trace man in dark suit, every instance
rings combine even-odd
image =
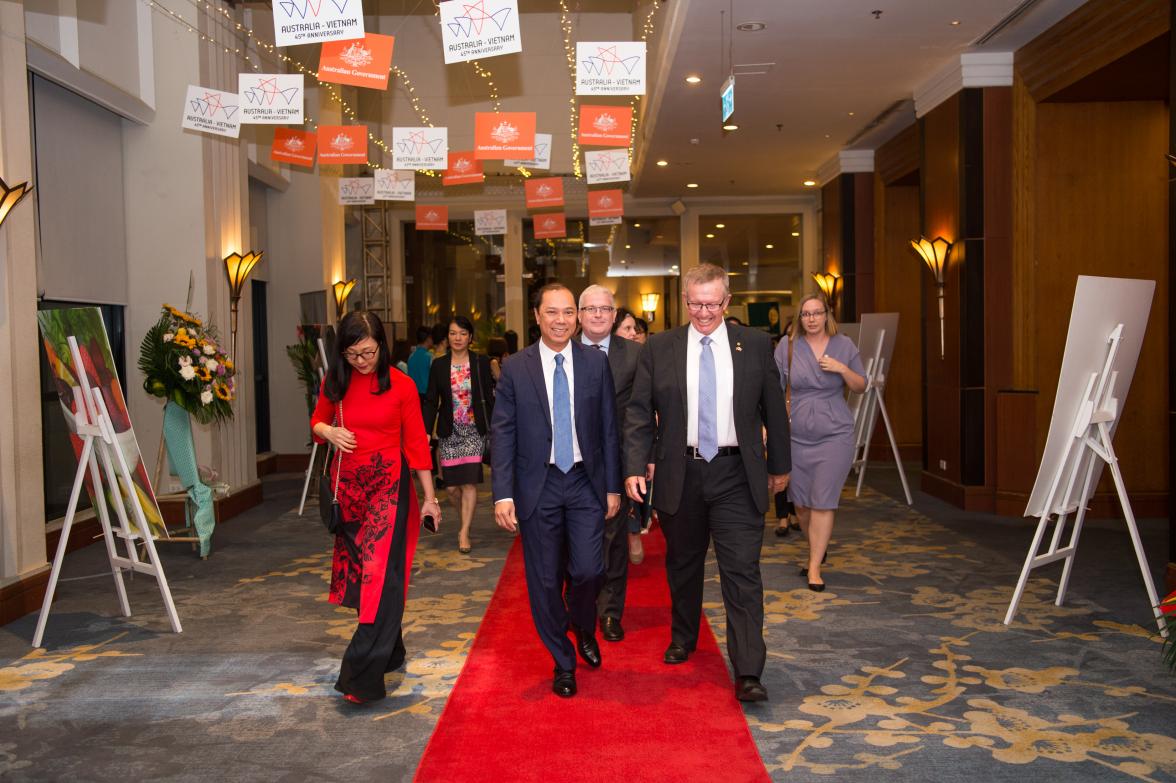
[[[606,357],[574,340],[577,309],[570,289],[553,282],[538,291],[535,313],[542,337],[502,366],[492,418],[492,482],[497,525],[509,531],[521,531],[529,597],[537,633],[555,660],[554,693],[567,698],[576,694],[576,652],[593,668],[601,665],[600,648],[595,638],[596,614],[595,600],[603,578],[603,521],[619,512],[621,486],[620,453],[613,384]],[[569,604],[563,601],[564,572],[570,577]],[[569,624],[577,640],[574,648],[566,636]]]
[[[646,481],[656,475],[657,489],[653,499],[667,542],[667,574],[672,600],[671,642],[663,657],[667,664],[684,663],[695,648],[700,627],[705,560],[709,542],[713,539],[727,621],[727,648],[736,678],[735,695],[742,701],[764,701],[768,695],[760,680],[767,655],[763,635],[763,592],[759,561],[763,537],[763,521],[770,495],[786,487],[791,466],[788,416],[768,334],[754,329],[724,324],[723,313],[730,297],[726,271],[704,263],[683,275],[681,290],[691,324],[652,336],[642,353],[626,415],[626,491],[635,502],[646,492]],[[767,455],[762,433],[767,432]]]
[[[616,311],[613,293],[600,285],[590,285],[579,296],[580,342],[607,355],[615,390],[618,419],[622,417],[630,397],[641,348],[639,344],[612,334]],[[629,500],[623,497],[618,513],[605,521],[604,546],[605,577],[597,602],[601,636],[607,641],[614,642],[623,640],[624,632],[621,624],[626,594],[628,563],[628,522]]]

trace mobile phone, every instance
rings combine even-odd
[[[438,529],[435,518],[431,515],[425,515],[422,519],[422,525],[427,532],[431,533],[436,533]]]

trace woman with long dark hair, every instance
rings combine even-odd
[[[356,311],[347,314],[338,325],[336,343],[311,423],[317,442],[329,441],[341,457],[332,460],[332,477],[337,476],[338,496],[344,518],[343,530],[336,536],[329,601],[358,610],[358,626],[345,653],[335,688],[354,704],[385,698],[384,674],[403,665],[406,653],[401,628],[408,583],[422,516],[442,519],[433,484],[428,439],[422,422],[418,391],[409,377],[391,367],[391,355],[383,325],[374,312]],[[416,471],[425,498],[419,507],[409,471]]]
[[[457,315],[450,319],[447,335],[449,350],[447,354],[435,359],[431,367],[425,399],[425,432],[435,431],[439,441],[438,453],[442,476],[451,500],[460,511],[459,552],[467,555],[471,550],[470,529],[477,500],[477,485],[483,482],[483,458],[493,404],[495,383],[488,357],[469,350],[473,334],[473,324],[465,316]]]

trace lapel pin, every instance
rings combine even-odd
[[[742,350],[741,342],[736,341],[735,350],[741,352]]]

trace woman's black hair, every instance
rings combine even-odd
[[[467,332],[470,336],[472,338],[474,334],[474,329],[470,320],[465,315],[454,315],[449,320],[447,325],[446,334],[448,334],[448,326],[456,325],[461,329]]]
[[[488,340],[487,347],[487,355],[495,359],[502,360],[508,353],[508,345],[505,339],[501,337],[493,337]]]
[[[508,330],[504,333],[503,338],[506,341],[507,351],[511,354],[517,353],[519,348],[519,335],[513,330]]]
[[[632,317],[636,323],[637,315],[627,308],[621,307],[616,309],[617,310],[613,324],[611,328],[611,333],[615,334],[626,318]]]
[[[391,363],[391,354],[383,324],[375,313],[363,309],[347,313],[336,327],[335,355],[331,356],[324,383],[324,391],[329,401],[339,402],[345,394],[351,380],[352,367],[345,357],[345,352],[358,342],[370,337],[377,343],[378,359],[374,374],[377,386],[373,394],[381,394],[389,390],[391,385],[390,369]]]
[[[635,329],[637,333],[641,333],[648,334],[649,330],[648,322],[643,318],[635,317]]]

